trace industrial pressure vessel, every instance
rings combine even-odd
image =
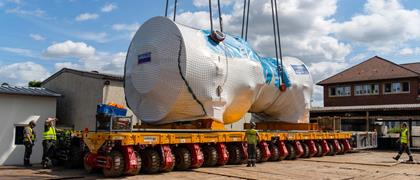
[[[261,57],[243,40],[239,37],[226,34],[223,41],[217,42],[210,38],[211,31],[197,29],[182,25],[164,17],[154,17],[143,24],[134,35],[127,54],[124,75],[125,79],[124,84],[127,103],[136,116],[144,122],[154,124],[160,124],[201,119],[213,119],[228,125],[239,120],[248,112],[252,112],[257,120],[266,121],[281,121],[293,123],[308,122],[310,100],[312,92],[312,78],[305,64],[296,58],[288,57],[283,57],[283,66],[274,58]],[[286,91],[279,90],[282,83],[286,86]]]

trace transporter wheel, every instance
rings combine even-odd
[[[83,166],[83,164],[81,163],[83,160],[83,153],[80,147],[76,146],[72,146],[70,152],[69,160],[65,163],[65,167],[68,168],[78,168]]]
[[[83,162],[84,169],[85,169],[87,173],[91,173],[95,171],[96,169],[97,171],[97,169],[91,166],[87,163],[87,160],[86,160],[89,154],[90,153],[86,153],[84,157]]]
[[[257,163],[262,162],[262,155],[261,150],[257,145],[256,152],[256,162],[259,162]]]
[[[320,143],[316,142],[315,143],[316,148],[317,150],[317,154],[316,152],[315,157],[321,157],[323,153],[322,147]]]
[[[242,164],[242,157],[241,150],[239,146],[235,144],[231,144],[233,145],[229,145],[227,149],[228,149],[229,153],[229,157],[228,164]]]
[[[174,162],[171,167],[170,167],[167,169],[162,169],[161,167],[160,171],[163,172],[169,172],[173,170],[175,166],[176,159],[174,154],[172,151],[171,155]]]
[[[270,151],[271,155],[269,159],[267,160],[272,161],[279,161],[280,159],[280,153],[278,147],[275,145],[273,144],[269,146]]]
[[[176,161],[175,162],[175,169],[178,170],[186,170],[190,168],[192,162],[191,158],[191,154],[188,149],[187,149],[183,147],[179,147],[174,150],[174,152]]]
[[[135,153],[137,161],[137,167],[136,169],[132,169],[124,174],[131,176],[139,174],[140,170],[141,170],[142,162],[141,158],[138,152],[137,151],[133,152]]]
[[[339,142],[340,148],[340,152],[338,152],[338,155],[343,155],[344,153],[344,144],[341,142]]]
[[[328,146],[330,150],[330,152],[326,155],[331,156],[335,156],[336,153],[334,148],[331,142],[327,142]]]
[[[218,160],[218,156],[216,148],[213,146],[207,145],[209,146],[204,146],[202,152],[203,150],[204,160],[203,166],[207,167],[211,167],[216,166]]]
[[[288,143],[285,144],[287,149],[289,153],[288,156],[287,155],[285,159],[287,160],[291,160],[296,159],[296,153],[295,149],[292,144]]]
[[[141,170],[142,172],[151,174],[152,173],[157,173],[160,169],[160,164],[161,160],[160,156],[158,152],[152,149],[145,149],[140,155],[142,162]]]
[[[305,158],[309,158],[310,154],[309,150],[309,146],[305,143],[300,144],[302,145],[303,151],[303,155],[300,157]]]
[[[105,177],[117,177],[122,175],[123,174],[125,162],[124,157],[122,153],[118,151],[111,151],[110,155],[109,156],[111,159],[111,167],[109,168],[103,168],[102,170]]]

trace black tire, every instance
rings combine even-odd
[[[317,154],[316,152],[315,157],[321,157],[323,153],[322,147],[320,143],[316,142],[315,141],[315,145],[317,149]]]
[[[172,166],[166,169],[162,169],[162,167],[160,171],[163,172],[169,172],[173,170],[175,166],[176,160],[176,158],[173,152],[171,154],[174,164],[173,162]]]
[[[338,155],[343,155],[344,153],[344,144],[341,142],[339,142],[340,148],[340,153],[339,151]]]
[[[257,163],[262,162],[262,154],[260,149],[257,145],[256,150],[256,162],[259,162]]]
[[[335,154],[335,150],[334,147],[331,142],[327,142],[328,146],[330,150],[328,154],[326,155],[331,156],[335,156],[336,152]]]
[[[72,146],[70,151],[70,155],[68,160],[65,164],[65,167],[68,168],[79,168],[83,166],[83,152],[79,146]]]
[[[103,168],[102,170],[105,177],[118,177],[122,175],[124,170],[125,161],[124,157],[122,153],[118,151],[111,151],[111,152],[109,156],[111,159],[111,168]]]
[[[140,170],[141,170],[142,162],[141,158],[138,152],[136,151],[134,151],[135,155],[136,155],[137,163],[137,167],[136,169],[132,169],[129,171],[124,174],[130,176],[131,176],[139,174]]]
[[[269,147],[271,155],[269,159],[267,160],[272,161],[279,161],[280,159],[280,154],[279,150],[277,146],[273,144],[272,143]]]
[[[303,153],[301,157],[304,158],[309,158],[310,156],[309,147],[306,143],[302,142],[301,144],[303,149]]]
[[[207,145],[209,146],[204,146],[203,149],[204,161],[203,166],[207,167],[211,167],[216,166],[218,159],[218,154],[216,148],[213,146]]]
[[[178,170],[186,170],[190,168],[192,162],[191,158],[191,154],[188,149],[187,149],[183,147],[177,147],[174,152],[176,161],[175,162],[175,169]]]
[[[292,144],[288,143],[286,143],[286,147],[288,151],[288,157],[287,155],[285,159],[287,160],[291,160],[296,159],[296,153],[295,149]]]
[[[156,151],[152,149],[147,149],[140,153],[140,155],[142,162],[141,170],[142,172],[150,174],[159,172],[160,168],[161,159],[159,153]]]
[[[240,147],[236,144],[231,144],[233,145],[229,145],[227,149],[228,149],[229,153],[229,157],[228,164],[242,164],[242,156]]]

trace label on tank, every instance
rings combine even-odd
[[[151,52],[146,52],[148,53],[145,53],[138,55],[138,64],[147,63],[145,62],[150,62],[151,60]]]
[[[297,75],[302,75],[309,74],[309,72],[306,67],[302,64],[300,65],[291,65],[291,66],[294,70]]]

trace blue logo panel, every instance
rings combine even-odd
[[[306,66],[302,64],[300,65],[291,65],[291,66],[297,75],[304,75],[309,74],[309,72],[306,67]]]
[[[138,55],[138,64],[146,63],[147,62],[151,62],[151,52],[146,52],[148,53],[145,53]]]

